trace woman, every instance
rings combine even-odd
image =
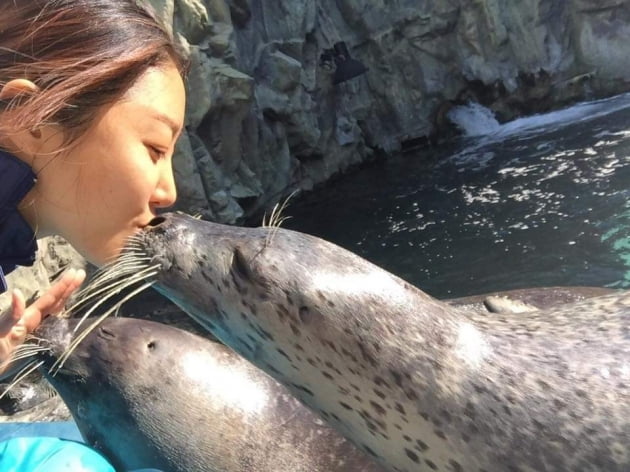
[[[36,247],[34,238],[54,234],[61,235],[92,263],[101,265],[117,256],[126,239],[149,222],[159,209],[172,205],[176,197],[171,161],[175,143],[183,128],[185,101],[183,78],[187,63],[169,35],[136,0],[30,0],[0,2],[0,210],[0,291],[6,274],[17,265],[31,265]],[[25,335],[39,325],[43,316],[57,313],[84,278],[83,271],[68,271],[43,296],[27,307],[20,291],[12,292],[12,312],[3,314],[0,320],[0,361],[5,361],[16,346],[23,342]],[[5,469],[0,457],[0,470],[40,470],[32,468]],[[60,470],[47,463],[41,470]]]

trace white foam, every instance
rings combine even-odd
[[[475,102],[470,102],[465,106],[455,106],[448,112],[447,117],[459,128],[463,131],[466,136],[478,136],[490,134],[498,130],[501,126],[495,117],[493,112],[487,108]]]
[[[492,111],[475,102],[471,102],[467,105],[454,107],[447,115],[451,121],[464,131],[466,136],[492,136],[500,138],[544,129],[546,132],[551,127],[558,128],[578,122],[590,120],[630,107],[630,92],[610,98],[588,102],[582,102],[568,108],[547,113],[534,115],[517,119],[503,124],[499,124]]]

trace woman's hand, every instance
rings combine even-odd
[[[20,290],[16,289],[12,294],[12,306],[10,311],[0,316],[0,374],[5,370],[13,350],[25,340],[26,335],[34,330],[46,316],[59,314],[63,309],[65,304],[74,291],[81,285],[85,278],[85,271],[81,270],[69,269],[37,300],[27,307],[24,296]]]

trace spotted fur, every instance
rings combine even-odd
[[[352,253],[320,239],[275,227],[273,238],[268,237],[269,228],[238,228],[194,220],[182,215],[164,215],[165,221],[140,235],[142,250],[161,266],[156,287],[236,351],[289,387],[298,398],[392,471],[630,471],[630,292],[622,292],[552,309],[515,314],[469,315],[434,299],[409,284]]]

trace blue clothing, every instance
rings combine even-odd
[[[16,157],[0,149],[0,293],[6,292],[7,287],[4,275],[14,270],[17,265],[31,266],[34,262],[37,244],[33,230],[23,218],[17,209],[18,205],[35,184],[36,176],[28,165]]]
[[[114,468],[99,454],[85,445],[77,442],[49,437],[22,437],[8,440],[0,444],[0,472],[116,472]]]

